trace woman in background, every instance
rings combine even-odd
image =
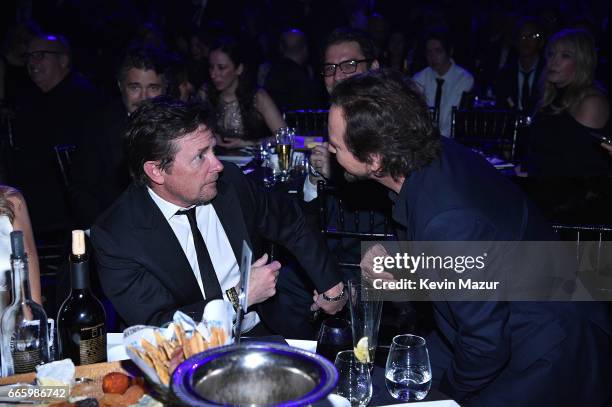
[[[34,301],[42,306],[39,264],[38,257],[27,207],[25,200],[21,193],[12,187],[0,185],[0,271],[2,274],[0,277],[0,286],[4,286],[0,290],[6,287],[5,272],[11,268],[10,263],[11,248],[10,243],[10,232],[19,230],[23,232],[25,249],[28,256],[29,268],[29,275],[31,295]]]
[[[561,30],[550,39],[546,52],[546,66],[541,78],[542,96],[538,103],[532,131],[526,169],[529,176],[535,178],[538,191],[534,197],[554,221],[589,222],[603,222],[607,212],[604,207],[609,201],[611,193],[612,161],[601,143],[601,137],[610,135],[610,108],[607,97],[594,78],[597,61],[594,40],[586,30]]]
[[[218,130],[217,145],[227,148],[239,148],[257,143],[262,138],[267,137],[286,125],[278,109],[269,95],[265,90],[254,88],[248,74],[244,54],[236,40],[228,37],[222,37],[211,46],[209,56],[209,72],[211,79],[211,83],[202,87],[199,92],[201,98],[209,101],[216,111]]]

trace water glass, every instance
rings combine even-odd
[[[431,387],[431,382],[432,376],[430,362],[426,345],[425,339],[419,336],[406,334],[404,335],[398,335],[393,338],[386,364],[385,373],[385,380],[386,386],[391,396],[398,400],[405,401],[421,400],[426,397]]]
[[[353,338],[353,347],[359,352],[365,352],[364,345],[367,345],[367,362],[371,368],[373,367],[378,338],[378,334],[382,311],[382,302],[379,294],[368,285],[363,285],[359,282],[350,279],[348,282],[351,323]]]
[[[321,325],[317,341],[317,345],[316,352],[321,355],[332,361],[334,361],[338,352],[345,350],[350,350],[352,346],[352,333],[350,325],[348,321],[342,318],[334,317],[325,320]]]
[[[369,368],[366,364],[359,362],[355,356],[353,351],[348,350],[339,352],[335,360],[335,366],[338,372],[338,382],[335,393],[349,400],[352,406],[357,406],[362,407],[367,406],[371,399],[373,389],[371,376]]]

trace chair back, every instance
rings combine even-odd
[[[335,186],[329,185],[320,180],[317,184],[319,219],[319,227],[324,236],[329,240],[336,240],[349,239],[357,246],[363,241],[390,240],[396,240],[392,225],[391,214],[391,206],[362,209],[358,209],[351,205]],[[359,268],[359,263],[353,259],[348,260],[339,257],[339,266],[350,268]],[[386,196],[382,196],[380,202],[389,202]]]
[[[436,128],[439,128],[439,109],[437,109],[434,107],[429,107],[429,112],[431,120],[433,124]]]
[[[608,241],[612,241],[612,225],[579,225],[557,224],[552,224],[553,229],[559,237],[560,240],[567,241],[571,241],[575,242],[576,253],[579,254],[583,243],[587,241],[596,241],[601,247]]]
[[[514,161],[516,154],[518,130],[521,120],[521,116],[519,112],[508,110],[480,109],[459,109],[453,106],[451,122],[451,137],[455,139],[459,142],[469,147],[481,150],[487,154],[492,154],[509,161]]]
[[[579,269],[582,276],[588,280],[591,280],[589,284],[599,295],[603,295],[608,299],[612,298],[612,225],[580,225],[554,224],[553,229],[557,234],[561,240],[566,241],[574,242],[574,251]]]
[[[68,188],[70,184],[70,172],[72,164],[72,156],[76,150],[76,146],[72,144],[63,144],[54,146],[56,158],[64,186]]]
[[[286,111],[283,116],[287,126],[295,128],[300,135],[305,136],[322,137],[327,138],[328,110],[293,110],[291,111]]]

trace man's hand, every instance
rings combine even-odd
[[[380,279],[384,281],[395,281],[393,274],[386,272],[374,272],[373,268],[374,262],[374,257],[384,257],[388,256],[386,249],[381,244],[376,244],[368,249],[364,255],[360,263],[362,278],[366,281],[371,282],[375,279]]]
[[[311,307],[311,311],[316,311],[321,309],[328,314],[333,315],[340,311],[346,303],[348,298],[347,294],[344,290],[344,284],[341,282],[336,285],[323,294],[329,298],[335,298],[342,294],[341,300],[333,301],[329,301],[325,299],[323,295],[319,294],[315,289],[313,299],[313,304]]]
[[[612,157],[612,145],[607,143],[601,143],[601,146],[608,151],[608,152]]]
[[[330,154],[328,150],[328,143],[326,142],[321,145],[314,147],[311,152],[310,159],[310,164],[313,169],[322,175],[322,177],[328,179],[330,176]],[[312,184],[316,185],[318,181],[322,179],[321,177],[315,177],[311,174],[309,174],[309,180]]]
[[[270,264],[266,264],[268,260],[268,255],[265,254],[251,265],[251,274],[249,282],[248,303],[248,307],[254,304],[260,303],[275,295],[276,291],[276,284],[281,266],[281,265],[278,261],[274,261]]]

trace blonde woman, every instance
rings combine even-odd
[[[610,107],[607,97],[594,80],[597,58],[594,41],[586,30],[562,30],[551,38],[546,51],[546,67],[543,73],[541,85],[543,89],[542,96],[538,104],[532,132],[531,150],[533,154],[529,175],[544,177],[557,177],[561,176],[576,178],[605,175],[612,175],[612,163],[601,145],[600,136],[609,134],[610,130],[609,118],[610,114]]]
[[[33,300],[42,305],[39,265],[38,257],[27,207],[25,200],[21,193],[15,189],[11,187],[0,185],[0,270],[2,273],[1,279],[5,280],[5,274],[6,270],[10,270],[10,256],[11,252],[10,243],[10,233],[15,230],[23,231],[25,248],[28,255],[29,265],[29,275],[31,295]],[[1,285],[6,285],[3,280]]]
[[[527,166],[528,174],[536,184],[533,197],[542,209],[555,221],[579,223],[584,222],[604,223],[610,220],[606,208],[612,203],[612,160],[601,142],[602,138],[610,136],[610,105],[604,92],[594,80],[597,58],[594,41],[586,30],[571,29],[558,32],[551,38],[546,51],[546,65],[541,78],[541,95],[532,127]]]

